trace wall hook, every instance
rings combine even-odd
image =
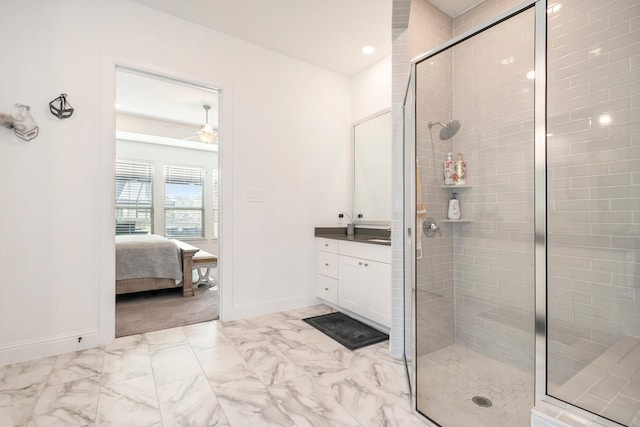
[[[58,97],[56,98],[49,103],[49,107],[52,114],[60,119],[68,118],[72,116],[74,110],[70,104],[66,101],[67,94],[63,93]],[[57,101],[58,105],[54,105]]]
[[[15,107],[19,109],[18,115],[14,117],[10,114],[0,113],[0,126],[2,126],[13,130],[15,135],[28,142],[38,136],[39,130],[34,121],[30,113],[30,106],[22,104],[16,103]]]

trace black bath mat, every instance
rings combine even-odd
[[[388,335],[344,314],[340,312],[335,312],[327,314],[303,319],[304,321],[333,339],[349,349],[354,350],[383,341],[388,340]]]

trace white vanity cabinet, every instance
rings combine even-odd
[[[390,246],[356,242],[317,238],[318,280],[318,291],[317,296],[337,306],[388,327],[391,325],[391,250]],[[332,268],[337,260],[337,270]]]

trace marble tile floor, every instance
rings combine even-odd
[[[439,424],[450,427],[527,427],[531,425],[531,409],[534,404],[533,371],[528,374],[520,370],[460,345],[455,344],[419,357],[417,363],[417,396],[418,408]],[[492,407],[480,407],[471,401],[474,396],[482,396],[491,400]]]
[[[129,426],[393,426],[404,427],[428,425],[411,413],[404,365],[388,354],[388,341],[351,352],[305,323],[300,319],[332,311],[329,307],[320,305],[303,309],[229,322],[214,321],[120,338],[108,345],[36,360],[0,366],[0,426]]]

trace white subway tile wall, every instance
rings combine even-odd
[[[410,286],[405,287],[405,277],[410,277],[410,273],[404,253],[406,243],[404,225],[405,220],[404,199],[404,161],[403,138],[404,131],[403,116],[403,102],[405,94],[409,64],[407,52],[407,36],[408,8],[408,1],[394,1],[394,25],[399,25],[392,30],[393,43],[392,66],[392,118],[393,122],[392,139],[392,276],[392,323],[390,337],[390,353],[398,358],[404,354],[410,363],[413,355],[411,320],[411,290]]]
[[[617,348],[640,335],[640,5],[636,0],[615,0],[604,2],[564,0],[558,8],[548,14],[548,171],[548,390],[550,394],[627,425],[640,425],[640,395],[633,391],[640,389],[640,352],[629,358],[630,353],[608,357]],[[623,359],[626,369],[620,368]]]
[[[417,140],[416,159],[419,166],[422,197],[426,210],[426,217],[433,217],[441,227],[448,199],[440,187],[443,175],[442,162],[451,145],[451,141],[441,141],[438,136],[441,127],[433,126],[433,147],[428,122],[447,122],[451,120],[452,108],[452,51],[447,51],[416,66],[416,136]],[[423,257],[416,260],[416,344],[418,357],[443,348],[455,343],[454,312],[453,241],[451,233],[428,237],[421,233],[422,223],[418,220],[416,237],[421,240]],[[427,1],[413,1],[409,23],[409,53],[412,58],[429,51],[451,39],[453,34],[453,19]]]
[[[416,73],[417,97],[417,158],[421,168],[422,196],[429,216],[438,220],[443,235],[422,239],[424,257],[417,261],[416,315],[418,356],[456,343],[461,344],[531,373],[533,367],[533,81],[525,77],[533,68],[533,15],[530,10],[525,18],[517,17],[418,64]],[[454,20],[425,2],[413,2],[409,33],[415,50],[427,51],[452,38]],[[462,206],[463,218],[474,219],[474,223],[444,223],[451,190],[442,188],[442,166],[447,152],[462,152],[468,166],[470,188],[457,190]],[[453,119],[461,120],[462,127],[454,139],[443,141],[438,137],[440,126],[433,126],[433,147],[428,122],[447,122]],[[507,1],[497,5],[491,1],[494,15],[507,9]],[[468,20],[473,20],[474,10],[463,15]]]
[[[528,10],[465,41],[454,48],[453,106],[454,116],[462,122],[462,127],[454,139],[455,152],[461,152],[467,164],[468,182],[473,187],[459,191],[462,215],[475,222],[448,226],[454,234],[455,308],[456,342],[497,360],[507,363],[533,376],[534,338],[534,155],[534,131],[533,122],[534,100],[533,80],[526,75],[534,69],[534,10]]]
[[[480,2],[472,8],[456,18],[454,28],[454,33],[456,36],[479,26],[511,8],[516,6],[521,3],[521,0],[485,0]]]

